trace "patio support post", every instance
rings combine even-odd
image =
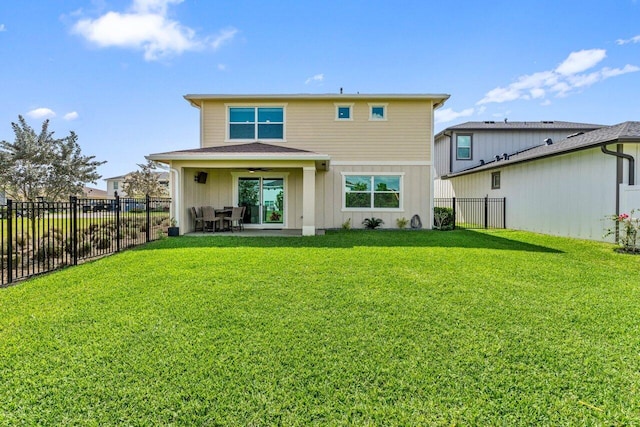
[[[315,174],[316,170],[315,167],[303,167],[303,207],[302,236],[315,235],[315,178]]]

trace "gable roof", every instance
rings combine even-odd
[[[387,100],[417,100],[434,101],[434,107],[437,108],[443,105],[450,95],[441,93],[437,94],[362,94],[358,93],[354,94],[342,93],[329,93],[325,94],[188,94],[183,97],[195,107],[199,108],[202,101],[209,100],[213,100],[222,101],[226,100],[245,101],[274,101],[297,100],[331,100],[335,101],[364,100],[368,100],[381,102]]]
[[[592,131],[568,137],[558,142],[553,142],[549,145],[545,144],[526,149],[512,154],[508,154],[507,159],[491,160],[483,165],[479,165],[459,172],[450,174],[443,178],[454,177],[474,173],[481,171],[499,168],[516,164],[569,153],[582,150],[615,143],[622,143],[629,142],[640,143],[640,122],[634,121],[628,121],[616,125],[603,127]]]
[[[318,153],[306,150],[257,142],[252,143],[234,144],[193,149],[181,150],[171,152],[157,153],[146,156],[150,160],[165,162],[173,160],[274,160],[309,160],[320,162],[322,166],[328,167],[330,156],[326,154]]]
[[[449,127],[438,133],[436,137],[440,136],[446,132],[453,131],[493,130],[497,131],[526,130],[534,131],[553,130],[579,130],[588,131],[604,127],[604,125],[598,124],[583,123],[560,121],[522,121],[518,122],[502,121],[471,121]]]

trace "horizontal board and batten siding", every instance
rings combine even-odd
[[[294,99],[281,102],[262,102],[257,98],[256,101],[244,100],[240,103],[228,103],[235,105],[257,106],[264,105],[285,105],[285,134],[286,142],[267,140],[261,141],[269,144],[288,146],[329,155],[333,161],[347,160],[372,161],[431,161],[430,144],[432,132],[432,107],[430,101],[402,100],[392,100],[386,104],[387,120],[369,120],[370,109],[369,100],[345,100],[343,104],[353,104],[352,111],[353,120],[336,121],[336,100],[298,100]],[[229,144],[226,140],[226,103],[221,101],[205,101],[202,106],[201,139],[202,147],[217,146]],[[376,101],[371,104],[382,104]]]

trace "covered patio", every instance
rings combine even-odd
[[[255,230],[299,230],[301,235],[316,235],[316,174],[329,171],[330,159],[328,155],[304,150],[255,142],[151,154],[146,158],[169,165],[171,173],[172,215],[179,225],[181,234],[194,232],[194,224],[189,212],[191,207],[211,206],[218,208],[233,206],[245,206],[244,234]]]

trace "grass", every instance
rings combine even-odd
[[[218,237],[166,239],[101,260],[41,277],[0,292],[0,425],[629,425],[640,424],[640,257],[614,253],[612,245],[509,231],[398,232],[354,230],[307,238],[252,238]]]

